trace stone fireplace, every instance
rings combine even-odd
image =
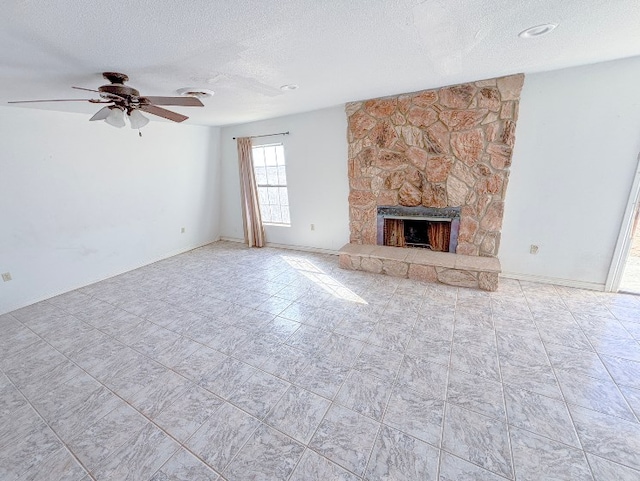
[[[377,210],[377,245],[382,245],[398,247],[418,247],[440,252],[456,252],[460,221],[460,208],[437,208],[390,206],[379,206]]]
[[[357,244],[379,244],[378,209],[394,207],[445,209],[456,208],[460,210],[456,254],[493,257],[498,254],[506,188],[514,142],[520,92],[524,76],[519,74],[510,76],[384,98],[348,103],[346,107],[348,122],[350,204],[350,242]]]
[[[346,109],[348,120],[348,153],[350,244],[345,247],[341,262],[342,267],[371,271],[416,278],[491,290],[496,288],[500,269],[498,257],[505,197],[514,142],[519,102],[524,74],[508,76],[395,96],[348,103]],[[446,218],[438,216],[438,210],[457,213]],[[424,249],[401,249],[397,247],[420,247]],[[371,249],[365,246],[382,246]]]

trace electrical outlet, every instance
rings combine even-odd
[[[185,227],[182,227],[181,229],[181,233],[184,234],[186,230]]]
[[[310,224],[310,230],[313,231],[315,230],[315,224]]]
[[[530,254],[535,255],[538,253],[539,247],[540,246],[534,245],[532,244],[530,247]]]
[[[12,276],[11,276],[10,272],[5,272],[7,273],[2,273],[2,280],[5,282],[11,281],[12,280]]]

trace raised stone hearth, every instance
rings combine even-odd
[[[436,252],[424,249],[408,249],[397,247],[355,244],[351,243],[345,245],[340,251],[340,267],[346,269],[357,270],[406,278],[427,282],[435,282],[454,286],[476,288],[488,291],[495,291],[498,286],[498,276],[501,270],[498,258],[490,257],[469,256],[444,252]]]

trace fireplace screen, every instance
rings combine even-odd
[[[396,247],[419,247],[444,252],[455,252],[460,222],[460,208],[447,208],[439,209],[435,208],[391,206],[387,207],[381,206],[378,210],[378,244]]]
[[[428,248],[435,251],[449,251],[451,228],[451,222],[447,221],[437,221],[385,218],[384,223],[384,245],[399,247],[413,247]]]

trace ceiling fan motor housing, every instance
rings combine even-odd
[[[125,74],[117,72],[103,72],[103,77],[111,82],[111,83],[116,84],[123,84],[123,83],[128,81],[129,77]]]
[[[120,84],[108,84],[108,85],[99,86],[98,90],[101,92],[112,94],[122,97],[138,97],[140,94],[138,90],[134,88]]]
[[[98,91],[102,93],[115,95],[121,98],[119,99],[113,99],[113,97],[105,96],[117,104],[124,104],[123,107],[130,107],[132,103],[137,106],[140,102],[139,98],[140,94],[137,89],[124,85],[124,82],[128,81],[129,77],[125,74],[116,72],[103,72],[103,77],[112,83],[98,87]]]

